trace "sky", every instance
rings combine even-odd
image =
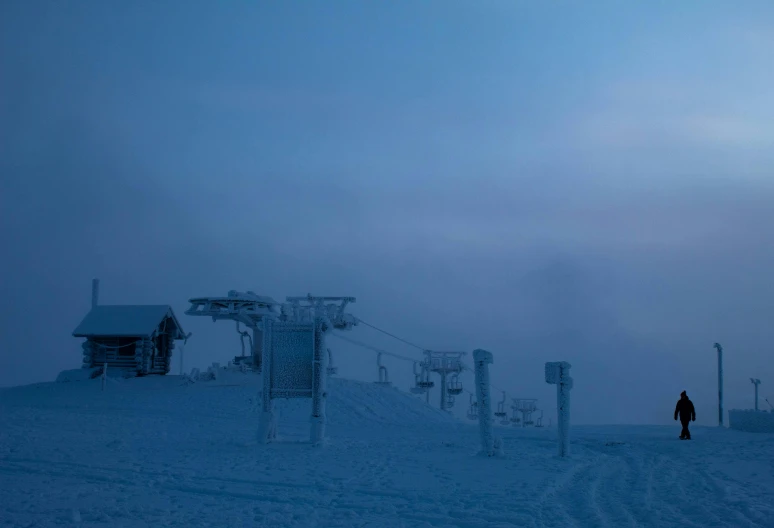
[[[233,325],[184,315],[188,298],[249,290],[278,299],[304,294],[356,296],[352,314],[427,349],[471,352],[478,347],[494,352],[493,383],[513,397],[536,397],[548,416],[555,412],[555,388],[544,383],[543,363],[562,360],[572,363],[574,423],[671,423],[674,405],[683,389],[694,399],[700,425],[717,421],[717,365],[713,342],[724,345],[726,408],[750,408],[754,397],[750,376],[761,378],[760,394],[774,403],[774,281],[774,95],[774,5],[769,2],[549,2],[430,0],[303,2],[155,2],[6,0],[0,4],[0,287],[4,307],[0,325],[0,387],[54,380],[59,371],[80,366],[81,340],[70,335],[90,307],[91,278],[98,277],[104,304],[170,304],[191,338],[186,348],[184,370],[227,361],[241,350]],[[340,375],[368,381],[377,379],[375,353],[330,337]],[[420,351],[361,325],[347,337],[420,360]],[[411,363],[385,358],[390,377],[402,389],[412,383]],[[464,414],[469,398],[459,396],[455,410]]]

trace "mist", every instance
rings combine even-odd
[[[726,348],[726,408],[752,407],[751,375],[761,379],[761,396],[774,401],[772,356],[774,303],[774,107],[770,59],[774,54],[774,5],[764,2],[632,6],[617,3],[529,5],[515,2],[259,3],[217,5],[207,2],[146,3],[10,1],[0,4],[0,228],[3,316],[0,320],[0,387],[54,380],[59,371],[81,365],[81,340],[70,335],[90,307],[90,279],[100,278],[103,304],[170,304],[191,338],[185,350],[185,370],[231,359],[241,348],[233,324],[183,315],[189,298],[249,290],[281,300],[292,294],[357,296],[352,314],[420,346],[440,350],[490,349],[495,357],[492,382],[513,397],[535,397],[550,416],[556,391],[542,379],[546,360],[572,363],[574,423],[668,424],[680,392],[686,389],[696,405],[698,424],[713,425],[717,420],[716,340]],[[330,337],[340,377],[376,380],[376,354]],[[421,352],[361,325],[347,336],[396,353],[421,358]],[[393,382],[405,390],[413,381],[410,363],[384,358]],[[459,396],[456,411],[464,412],[468,397]]]

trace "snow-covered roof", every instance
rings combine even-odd
[[[98,305],[91,310],[73,332],[74,337],[118,336],[135,337],[147,337],[152,335],[164,318],[169,317],[174,321],[175,330],[174,339],[184,339],[183,330],[169,305]]]

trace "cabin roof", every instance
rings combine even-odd
[[[180,324],[169,305],[98,305],[89,312],[73,332],[73,337],[150,337],[166,317],[170,317],[174,322],[175,330],[174,339],[184,339],[184,334]]]

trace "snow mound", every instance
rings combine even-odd
[[[57,383],[63,383],[87,381],[96,378],[101,374],[102,368],[98,366],[98,368],[83,369],[81,368],[61,371],[56,380]]]
[[[772,528],[774,516],[774,434],[754,434],[716,428],[694,427],[691,443],[678,441],[676,427],[573,427],[573,459],[556,458],[556,428],[501,428],[506,456],[494,460],[475,456],[481,444],[477,428],[457,421],[396,388],[331,378],[329,387],[327,445],[321,449],[309,445],[310,400],[278,400],[278,441],[269,445],[257,443],[260,376],[221,369],[215,379],[188,384],[180,376],[152,376],[114,381],[102,392],[100,379],[0,389],[0,526],[176,527],[203,526],[301,528],[320,526],[390,528],[459,526],[469,528],[520,526],[527,528],[645,526],[650,527],[720,526]]]
[[[774,414],[765,411],[745,410],[729,410],[729,425],[731,429],[735,429],[740,431],[762,433],[774,433]]]
[[[17,402],[44,408],[73,408],[84,404],[117,417],[128,411],[140,414],[165,412],[180,413],[194,408],[201,419],[215,415],[219,417],[239,416],[238,420],[257,429],[262,402],[261,376],[251,372],[243,373],[236,369],[219,368],[216,376],[198,376],[198,382],[190,383],[190,376],[149,376],[114,380],[106,391],[101,391],[100,368],[90,369],[77,369],[62,372],[55,383],[45,383],[4,389],[3,400],[7,402]],[[328,383],[327,417],[329,425],[352,427],[362,424],[402,427],[414,427],[431,423],[459,423],[452,416],[397,388],[381,386],[373,383],[334,378],[329,378]],[[280,418],[279,427],[284,423],[295,424],[308,424],[311,413],[311,399],[293,399],[289,400],[276,400],[275,404]]]

